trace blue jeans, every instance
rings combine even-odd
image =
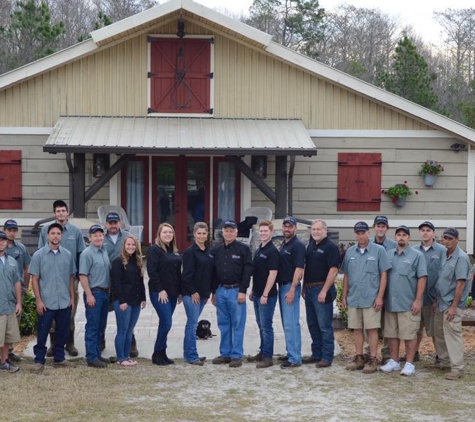
[[[130,358],[130,351],[132,340],[133,331],[139,317],[141,308],[140,305],[131,306],[129,305],[125,311],[122,311],[118,300],[114,300],[113,304],[116,317],[117,327],[117,333],[115,339],[115,347],[118,361]]]
[[[216,291],[217,322],[221,334],[220,347],[220,355],[226,357],[233,359],[242,359],[243,353],[243,343],[246,318],[246,303],[238,304],[238,298],[239,288],[233,288],[227,289],[221,286]]]
[[[284,331],[287,354],[288,359],[290,363],[301,363],[302,359],[301,352],[301,339],[300,316],[300,306],[301,286],[299,285],[295,290],[295,296],[293,302],[289,305],[287,305],[285,296],[289,291],[292,283],[287,283],[287,284],[279,286],[279,303],[281,312]]]
[[[321,359],[332,363],[334,356],[334,332],[332,324],[333,316],[333,302],[336,296],[336,290],[334,286],[330,289],[332,301],[329,303],[322,303],[318,302],[318,296],[324,286],[317,286],[310,289],[306,289],[305,301],[306,309],[307,322],[312,341],[312,356],[317,359]]]
[[[102,334],[105,330],[107,322],[108,309],[109,305],[109,295],[107,292],[98,290],[91,290],[96,302],[94,307],[90,307],[87,303],[86,296],[84,293],[85,313],[86,318],[85,335],[86,359],[89,363],[98,360],[101,355],[100,349]]]
[[[199,317],[206,303],[207,299],[201,298],[199,304],[194,304],[190,295],[185,295],[183,298],[183,303],[187,317],[183,347],[184,351],[184,360],[187,362],[193,362],[199,360],[196,343],[196,333]]]
[[[260,353],[266,357],[272,359],[274,350],[274,340],[273,319],[275,308],[277,301],[277,296],[269,296],[266,305],[261,305],[260,303],[261,297],[254,296],[253,300],[256,319],[260,332]]]
[[[172,326],[172,318],[177,302],[177,297],[168,296],[168,303],[162,303],[159,301],[158,292],[150,292],[150,299],[153,306],[156,311],[159,318],[159,323],[156,341],[154,347],[154,351],[164,351],[167,347],[167,336]]]
[[[46,343],[48,335],[49,335],[51,326],[54,320],[56,327],[56,341],[53,350],[55,363],[65,360],[65,353],[64,349],[70,332],[71,306],[66,308],[57,310],[46,309],[43,315],[38,315],[37,328],[37,343],[34,347],[35,363],[45,364],[46,360],[45,359],[47,350]]]

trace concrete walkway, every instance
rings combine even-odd
[[[136,337],[140,357],[151,358],[157,333],[158,321],[157,315],[149,300],[147,291],[147,306],[141,313],[134,332]],[[210,359],[219,355],[220,332],[217,326],[216,309],[209,301],[199,318],[210,320],[212,333],[217,335],[207,340],[197,339],[197,347],[200,356],[205,356]],[[173,325],[168,337],[168,346],[167,353],[170,358],[183,358],[183,342],[186,317],[184,306],[180,304],[176,308],[173,318]],[[247,300],[247,317],[244,344],[244,355],[255,355],[259,349],[260,339],[252,302]],[[85,357],[85,344],[84,340],[85,324],[85,311],[82,290],[80,286],[80,299],[76,316],[76,326],[75,343],[81,357]],[[286,354],[284,334],[278,305],[277,304],[274,317],[274,330],[275,336],[274,355],[282,355]],[[106,332],[106,348],[103,353],[104,357],[116,356],[114,341],[116,331],[116,320],[114,312],[110,312]],[[303,356],[311,355],[311,341],[307,326],[304,302],[302,298],[300,302],[301,308],[302,350]],[[28,347],[24,351],[24,355],[34,357],[33,346],[36,344],[36,340],[29,343]],[[339,347],[335,343],[335,355],[340,353]]]

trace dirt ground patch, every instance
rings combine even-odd
[[[352,332],[342,331],[336,334],[344,352],[329,369],[318,370],[312,365],[282,370],[277,364],[268,369],[256,370],[254,364],[245,363],[242,368],[232,369],[227,366],[216,366],[209,362],[198,368],[178,360],[176,365],[164,367],[153,366],[149,359],[139,359],[139,366],[132,368],[122,368],[112,364],[105,370],[89,369],[81,358],[77,361],[78,367],[71,369],[54,369],[49,362],[42,375],[30,374],[27,369],[33,362],[28,359],[20,363],[22,370],[14,374],[0,374],[1,421],[84,421],[117,421],[126,420],[149,421],[207,421],[211,419],[221,421],[339,421],[419,421],[472,420],[471,404],[475,393],[475,368],[474,328],[463,329],[467,347],[465,355],[467,367],[465,377],[458,381],[445,381],[443,371],[432,370],[433,353],[429,339],[423,340],[422,361],[416,364],[417,372],[414,377],[406,378],[396,373],[388,375],[380,372],[372,375],[348,372],[343,368],[354,353]]]

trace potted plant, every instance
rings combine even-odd
[[[412,192],[405,180],[403,184],[397,184],[391,187],[386,190],[382,190],[382,193],[387,194],[394,204],[398,207],[403,207],[405,204],[408,196],[412,195]],[[418,194],[417,190],[415,193]]]
[[[424,177],[424,184],[427,186],[434,186],[436,180],[436,176],[443,172],[444,170],[443,166],[436,161],[432,160],[428,160],[422,164],[419,173],[419,175]]]

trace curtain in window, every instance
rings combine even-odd
[[[129,221],[131,225],[144,225],[144,188],[145,184],[144,177],[144,163],[141,161],[132,161],[127,164],[127,177],[126,186],[127,208],[126,210]]]

